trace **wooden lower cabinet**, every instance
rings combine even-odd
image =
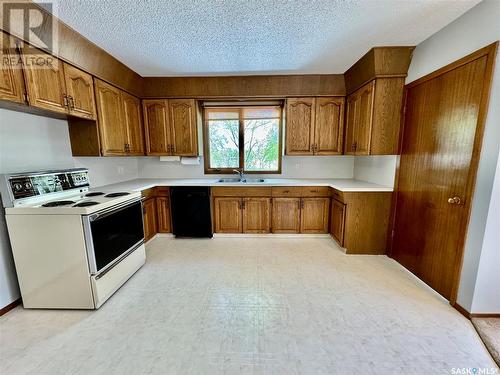
[[[271,198],[243,198],[242,205],[242,228],[244,233],[270,233],[270,225],[271,217],[270,213],[271,209]]]
[[[156,203],[157,221],[158,225],[157,229],[159,233],[172,233],[171,222],[170,205],[168,197],[156,197]]]
[[[153,196],[143,201],[143,215],[144,231],[145,241],[147,241],[153,237],[157,232],[156,204],[156,200]]]
[[[341,246],[345,248],[347,254],[384,254],[386,250],[387,238],[389,222],[392,192],[345,192],[338,198],[332,199],[330,234]]]
[[[329,233],[329,228],[328,226],[329,222],[330,198],[301,198],[301,205],[300,233],[310,234]]]
[[[300,233],[300,214],[301,198],[284,198],[280,197],[278,198],[273,198],[272,209],[272,233]]]
[[[346,209],[345,204],[335,199],[332,199],[331,206],[330,231],[331,235],[337,242],[342,247],[344,243],[344,235],[345,213]]]
[[[215,233],[242,233],[243,226],[242,221],[242,198],[236,197],[216,197],[214,200],[214,211]]]

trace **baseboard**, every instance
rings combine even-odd
[[[500,318],[500,313],[471,313],[469,312],[459,304],[455,302],[452,306],[459,312],[468,319],[475,318]]]
[[[265,233],[261,234],[255,233],[256,234],[250,233],[214,233],[214,238],[232,238],[245,237],[250,238],[248,237],[261,238],[330,238],[330,234],[287,234]]]
[[[18,298],[18,299],[12,302],[6,306],[0,309],[0,316],[2,316],[16,307],[22,303],[22,302],[21,298]]]

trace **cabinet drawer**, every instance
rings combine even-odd
[[[217,197],[215,196],[232,197],[271,197],[271,186],[265,187],[212,187],[212,196]]]
[[[169,187],[168,187],[162,186],[164,187],[156,187],[155,190],[155,195],[161,197],[169,197]]]
[[[326,186],[318,186],[314,187],[302,187],[302,191],[301,196],[304,197],[330,197],[330,188]]]
[[[300,197],[302,192],[302,188],[300,187],[272,187],[272,196],[275,197]]]
[[[142,197],[147,198],[145,199],[155,196],[155,188],[148,188],[150,189],[142,190],[141,193]]]
[[[344,200],[343,192],[340,191],[336,189],[332,188],[331,191],[331,196],[338,201],[342,203],[345,203]]]

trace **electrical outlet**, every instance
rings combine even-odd
[[[123,175],[124,173],[124,168],[123,166],[119,166],[118,165],[117,170],[118,175]]]

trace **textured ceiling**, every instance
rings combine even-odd
[[[190,0],[64,0],[57,2],[56,16],[143,76],[229,75],[244,74],[281,74],[342,73],[373,46],[390,45],[416,45],[458,17],[481,0]]]

